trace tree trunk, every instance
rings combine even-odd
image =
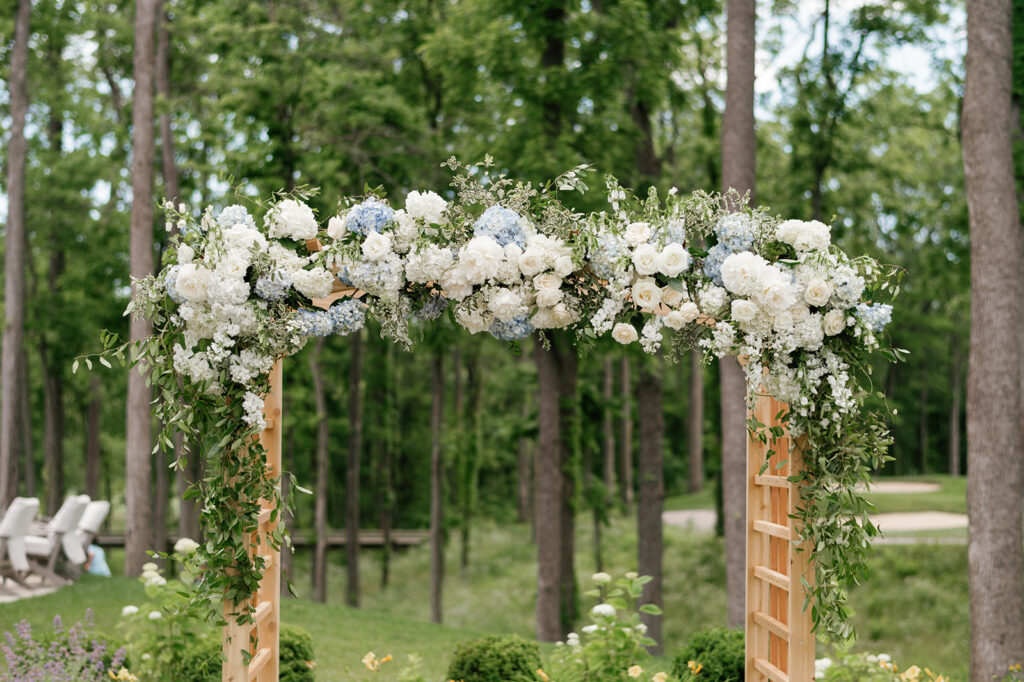
[[[358,535],[360,527],[360,508],[359,493],[363,424],[362,391],[362,363],[363,347],[362,330],[351,335],[350,393],[349,400],[349,447],[346,477],[346,566],[347,570],[346,603],[353,607],[359,607],[360,599],[359,570],[359,558],[360,548]]]
[[[604,401],[602,417],[603,443],[603,474],[604,484],[607,492],[609,506],[614,500],[616,482],[615,478],[616,460],[615,434],[613,404],[614,400],[614,359],[609,356],[604,360],[603,373],[602,396]]]
[[[963,153],[971,236],[971,325],[967,392],[968,511],[970,522],[968,557],[971,633],[971,681],[978,682],[1004,676],[1009,666],[1024,659],[1024,507],[1021,490],[1024,483],[1022,417],[1021,351],[1022,298],[1017,294],[1024,289],[1020,221],[1014,181],[1011,106],[1013,37],[1012,0],[969,0],[967,7],[967,65],[962,121]]]
[[[963,375],[961,352],[955,336],[952,341],[953,355],[951,374],[951,387],[952,397],[949,418],[949,474],[955,476],[960,475],[961,465],[961,415],[962,409]]]
[[[23,459],[25,490],[26,497],[36,497],[36,469],[34,443],[34,437],[32,427],[32,408],[30,391],[31,379],[29,372],[28,355],[23,346],[19,353],[19,374],[20,382],[19,397],[21,444]]]
[[[645,358],[642,364],[640,380],[637,386],[637,407],[639,419],[638,482],[639,492],[637,510],[638,544],[638,573],[654,578],[644,588],[641,602],[662,605],[662,561],[663,549],[662,516],[664,496],[663,458],[664,431],[662,377],[663,367],[659,356],[658,360]],[[648,635],[658,643],[650,649],[653,655],[660,656],[662,651],[661,617],[642,614],[642,619],[648,628]]]
[[[199,458],[200,454],[197,448],[197,452],[184,452],[184,467],[177,470],[176,475],[177,490],[179,501],[179,509],[178,530],[179,536],[201,541],[200,518],[199,519],[200,501],[194,498],[186,499],[186,494],[190,485],[201,478],[202,464]],[[183,436],[180,432],[175,434],[175,451],[184,451]]]
[[[130,245],[130,269],[133,279],[143,279],[154,272],[153,242],[154,220],[153,210],[154,122],[154,42],[156,18],[161,6],[160,0],[136,0],[135,8],[133,122],[132,193]],[[146,552],[152,545],[151,480],[151,437],[150,390],[140,367],[129,372],[126,406],[126,514],[125,575],[136,576],[148,559]],[[151,322],[141,317],[133,317],[130,324],[130,340],[141,341],[151,334]]]
[[[725,357],[720,360],[721,390],[723,516],[726,545],[728,616],[730,627],[742,626],[745,622],[746,466],[746,427],[745,382],[742,370],[735,358]],[[727,71],[726,102],[722,128],[722,176],[723,192],[733,188],[741,194],[748,192],[753,203],[755,188],[755,169],[754,96],[756,4],[754,0],[729,0],[727,12]]]
[[[441,623],[443,615],[442,596],[444,569],[444,539],[443,516],[444,495],[443,484],[443,457],[441,431],[443,419],[444,394],[443,355],[440,350],[434,350],[432,355],[431,412],[431,495],[430,518],[430,580],[431,622]]]
[[[5,247],[4,292],[4,319],[2,349],[0,360],[0,508],[5,508],[17,494],[18,474],[18,407],[19,401],[18,368],[24,340],[26,235],[25,216],[25,176],[27,145],[25,135],[25,122],[28,105],[27,70],[31,0],[19,0],[14,23],[14,42],[10,58],[9,84],[10,94],[10,139],[8,144],[7,189],[8,202]]]
[[[518,442],[518,486],[517,490],[518,510],[518,523],[532,522],[532,478],[533,460],[530,439],[524,435],[520,435]],[[527,423],[530,415],[530,402],[529,391],[524,388],[520,413],[521,427]],[[525,363],[528,359],[524,348],[519,354],[519,361]]]
[[[63,383],[59,374],[59,369],[50,367],[50,362],[45,342],[40,342],[40,357],[43,370],[44,416],[44,466],[46,473],[47,486],[46,513],[51,516],[56,513],[63,501],[65,488],[64,481],[64,462],[63,441],[65,425],[65,419],[63,403]]]
[[[170,105],[170,50],[168,25],[172,22],[168,13],[164,13],[159,22],[157,44],[156,79],[157,93],[162,100],[163,106],[159,118],[161,137],[161,146],[164,187],[167,199],[176,202],[180,199],[179,176],[175,155]]]
[[[560,564],[562,537],[560,517],[562,488],[561,473],[558,363],[553,348],[545,348],[543,340],[539,337],[535,340],[534,355],[538,379],[538,436],[536,449],[535,498],[536,539],[538,560],[537,615],[537,639],[552,642],[561,640],[560,587]]]
[[[168,464],[166,454],[161,447],[154,456],[154,466],[155,472],[153,510],[153,548],[160,552],[167,551],[167,522],[169,495],[169,485]],[[157,562],[163,565],[162,559]]]
[[[103,402],[102,385],[97,375],[90,378],[90,398],[87,409],[86,427],[85,492],[93,499],[99,499],[100,491],[100,470],[102,462],[101,436],[102,426],[102,406]]]
[[[703,440],[704,410],[704,369],[701,354],[695,350],[690,352],[689,397],[687,411],[687,419],[688,423],[687,432],[688,446],[687,451],[688,473],[688,492],[696,493],[703,489],[704,481],[704,461]]]
[[[560,510],[561,531],[560,564],[561,636],[566,636],[572,629],[579,616],[578,593],[575,572],[575,491],[576,473],[579,467],[576,455],[579,449],[578,438],[579,421],[577,403],[578,359],[572,338],[563,333],[554,334],[552,341],[558,364],[559,380],[559,392],[560,474],[562,486]]]
[[[633,424],[632,389],[630,359],[624,356],[621,361],[621,387],[622,403],[621,426],[620,461],[621,498],[628,511],[631,507],[634,500],[633,471]]]
[[[328,522],[328,505],[330,480],[329,461],[329,429],[326,397],[324,383],[319,361],[325,342],[321,336],[316,342],[309,359],[317,418],[316,465],[316,496],[314,502],[314,519],[316,538],[313,565],[313,600],[324,604],[327,598]]]
[[[464,575],[469,566],[472,513],[475,502],[482,438],[480,418],[482,391],[480,344],[470,341],[470,352],[467,365],[467,399],[466,432],[460,435],[464,444],[460,449],[461,457],[459,476],[459,505],[461,542],[460,568]]]
[[[392,550],[391,538],[393,497],[391,475],[392,435],[397,426],[394,416],[394,396],[393,383],[394,369],[393,344],[385,341],[383,362],[384,372],[382,409],[381,420],[382,431],[378,444],[377,478],[378,508],[379,523],[383,536],[381,571],[381,586],[384,590],[389,585],[390,562]]]

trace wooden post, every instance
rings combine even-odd
[[[799,552],[793,541],[796,535],[793,518],[800,500],[798,485],[790,482],[787,477],[797,475],[803,468],[802,451],[803,439],[792,440],[787,431],[779,440],[763,443],[753,437],[748,437],[747,454],[747,495],[746,680],[756,682],[808,682],[814,679],[815,641],[810,610],[803,610],[804,594],[801,579],[813,584],[814,574],[809,547]],[[788,409],[786,404],[766,395],[759,395],[752,414],[760,423],[769,426],[785,426],[775,417]],[[768,467],[760,473],[767,460]]]
[[[230,615],[235,605],[225,603],[225,616],[228,621],[222,632],[222,649],[226,660],[222,672],[222,682],[277,682],[279,675],[280,573],[280,552],[270,544],[269,535],[277,526],[280,519],[271,520],[274,505],[269,500],[261,500],[261,511],[258,517],[258,528],[249,540],[250,553],[259,553],[264,559],[264,575],[251,603],[254,608],[254,623],[240,624]],[[278,359],[270,373],[270,392],[265,398],[264,411],[266,426],[259,440],[266,451],[266,475],[271,478],[279,478],[281,470],[282,430],[282,361]],[[243,654],[246,650],[251,656],[247,666]],[[255,644],[252,636],[255,629]]]

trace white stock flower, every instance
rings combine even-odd
[[[635,222],[628,225],[625,231],[624,235],[627,242],[632,247],[636,247],[648,241],[654,232],[648,222]]]
[[[658,270],[667,277],[676,277],[688,268],[690,264],[690,256],[687,250],[681,245],[677,243],[669,243],[662,251],[658,258]]]
[[[653,275],[658,269],[659,259],[657,250],[651,245],[646,243],[640,245],[633,251],[632,260],[634,267],[639,275]]]
[[[174,543],[174,552],[183,555],[189,555],[195,552],[199,547],[199,543],[187,537],[182,537]]]
[[[520,315],[525,311],[520,294],[512,290],[505,288],[498,288],[490,295],[489,306],[496,319],[503,321],[509,321]]]
[[[808,304],[820,307],[826,305],[833,294],[833,288],[827,281],[821,278],[815,278],[808,283],[807,288],[804,294],[804,299]]]
[[[826,335],[830,336],[834,336],[842,332],[846,327],[846,316],[845,311],[838,309],[831,309],[823,316],[823,330]]]
[[[423,219],[427,224],[445,224],[447,220],[444,215],[448,205],[447,201],[432,191],[421,192],[411,191],[406,197],[406,211],[410,217]]]
[[[286,199],[275,206],[267,215],[268,234],[271,238],[290,238],[296,240],[304,240],[316,238],[317,226],[315,216],[311,208],[304,203],[290,199]]]
[[[633,302],[638,306],[643,309],[651,310],[658,306],[661,301],[661,289],[653,278],[640,278],[633,286],[631,292]]]
[[[685,318],[682,312],[678,310],[674,310],[664,316],[664,325],[672,329],[681,329],[686,323]]]
[[[178,293],[191,303],[204,303],[208,297],[208,289],[211,278],[211,272],[207,269],[188,262],[187,264],[180,266],[175,285]]]
[[[638,333],[633,325],[626,323],[617,323],[612,330],[612,337],[621,344],[626,345],[636,342],[639,337]]]
[[[748,295],[755,291],[768,265],[766,260],[760,256],[748,251],[730,254],[723,262],[721,268],[721,276],[725,287],[728,291],[741,296]]]
[[[700,311],[697,304],[691,301],[687,301],[680,306],[679,312],[682,317],[683,324],[687,324],[693,322],[699,317]]]
[[[390,236],[376,231],[370,231],[367,235],[361,246],[362,253],[365,258],[372,261],[378,261],[386,257],[392,251],[392,241]]]
[[[684,293],[675,289],[671,286],[662,287],[661,302],[670,307],[673,308],[677,307],[684,299]]]
[[[742,299],[732,300],[731,309],[732,319],[741,322],[750,322],[755,318],[758,312],[758,308],[756,304],[748,300]]]
[[[347,229],[344,220],[338,216],[333,216],[328,220],[327,233],[328,237],[335,239],[339,239],[346,233]]]
[[[460,249],[459,256],[459,261],[470,284],[480,284],[496,275],[504,257],[504,250],[494,239],[488,236],[476,236]]]
[[[594,617],[606,617],[610,618],[616,616],[616,609],[612,605],[605,603],[601,603],[594,606],[591,612]]]
[[[137,614],[139,611],[139,607],[132,605],[127,605],[123,607],[123,608],[121,613],[122,617],[128,617]]]

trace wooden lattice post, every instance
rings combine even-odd
[[[780,439],[763,444],[758,438],[748,437],[747,454],[747,495],[746,680],[757,682],[809,682],[814,679],[815,641],[810,610],[803,610],[805,596],[801,579],[813,584],[814,574],[810,548],[798,552],[793,540],[795,535],[793,515],[800,500],[798,486],[787,479],[803,470],[802,438],[793,442],[787,431]],[[759,395],[752,414],[762,425],[785,426],[776,418],[787,409],[786,404],[765,395]],[[767,459],[769,467],[760,473]],[[768,450],[775,451],[768,460]]]
[[[278,526],[278,520],[271,521],[273,503],[267,500],[261,500],[261,510],[258,517],[258,529],[249,540],[250,551],[264,557],[264,574],[252,603],[255,610],[253,623],[241,624],[229,615],[235,611],[234,605],[225,603],[225,617],[229,620],[222,633],[222,649],[226,659],[222,674],[222,682],[277,682],[279,675],[280,573],[280,550],[274,548],[267,536]],[[270,374],[270,392],[265,398],[264,411],[266,426],[259,439],[266,452],[267,477],[278,478],[281,470],[282,424],[282,362],[278,359]],[[243,652],[248,652],[252,657],[247,666]],[[256,647],[252,642],[256,634]]]

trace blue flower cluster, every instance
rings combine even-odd
[[[513,242],[521,248],[525,248],[526,242],[526,236],[522,226],[522,217],[515,211],[496,205],[488,208],[474,223],[474,236],[490,236],[503,247]]]
[[[217,219],[218,224],[223,228],[229,228],[239,223],[244,224],[249,227],[255,229],[255,223],[245,206],[235,204],[224,208],[220,213]]]
[[[534,327],[527,316],[523,315],[506,322],[495,320],[492,324],[488,331],[494,338],[503,341],[514,341],[523,339],[527,337],[534,331]]]
[[[704,261],[703,272],[708,277],[718,286],[723,286],[721,271],[722,264],[727,257],[735,253],[752,250],[754,242],[753,230],[754,226],[750,219],[742,213],[735,213],[722,218],[714,229],[718,243],[709,249],[709,253]]]
[[[395,217],[394,211],[385,203],[374,198],[370,198],[352,208],[347,215],[345,224],[348,230],[366,236],[370,231],[383,232],[388,224],[394,221]]]
[[[618,262],[625,254],[622,241],[612,234],[601,232],[598,237],[596,247],[592,250],[590,262],[592,270],[600,279],[611,280],[618,271]]]
[[[865,303],[859,303],[856,308],[856,315],[872,332],[877,333],[881,332],[891,321],[893,308],[891,305],[878,303],[871,304]]]
[[[178,304],[182,303],[184,299],[179,293],[176,288],[176,282],[178,274],[180,270],[180,265],[175,265],[169,268],[164,278],[165,287],[169,297]]]
[[[704,274],[712,280],[719,287],[724,286],[721,274],[721,267],[725,259],[733,253],[726,245],[721,243],[712,246],[704,260],[703,269]]]
[[[683,220],[677,218],[671,220],[664,226],[656,230],[655,239],[665,245],[672,243],[678,243],[682,245],[686,243],[686,235],[685,224]]]
[[[347,335],[359,330],[365,325],[365,306],[358,301],[351,299],[347,299],[334,304],[329,310],[299,310],[297,314],[299,319],[301,332],[307,336],[317,336],[324,337],[332,334]]]
[[[255,283],[254,288],[256,295],[267,301],[281,301],[287,294],[291,285],[291,279],[289,275],[282,271],[277,271],[270,275],[264,275],[258,278]]]
[[[427,321],[437,320],[444,312],[447,308],[449,302],[445,297],[439,294],[435,294],[424,303],[423,307],[414,313],[414,317]]]
[[[401,260],[395,259],[390,261],[386,260],[375,262],[359,262],[352,264],[336,276],[345,284],[374,293],[388,289],[390,283],[403,277],[404,268]]]

